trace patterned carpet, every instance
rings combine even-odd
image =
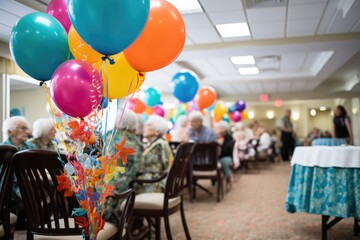
[[[302,213],[290,214],[284,211],[284,206],[290,170],[290,163],[279,163],[272,166],[259,172],[251,172],[246,174],[240,173],[237,179],[233,184],[231,189],[220,203],[216,202],[215,195],[211,197],[201,190],[197,191],[197,199],[190,203],[186,194],[185,206],[186,216],[192,239],[197,240],[207,239],[216,240],[283,240],[312,240],[321,239],[321,216]],[[328,240],[349,240],[360,239],[353,236],[353,219],[345,219],[333,227],[328,233]],[[179,212],[171,216],[170,221],[173,237],[176,240],[185,239]],[[15,239],[25,239],[24,232],[16,232]],[[215,192],[215,188],[211,186],[210,182],[204,181],[203,185]],[[163,230],[162,235],[162,239],[167,239]]]

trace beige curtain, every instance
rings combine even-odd
[[[14,61],[6,58],[0,57],[0,74],[18,75],[27,77],[28,75],[21,70],[16,64]]]

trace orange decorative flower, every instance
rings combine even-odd
[[[118,152],[113,156],[115,157],[116,155],[116,159],[119,155],[122,160],[122,161],[125,165],[127,162],[127,155],[131,155],[135,154],[136,151],[132,148],[124,148],[126,141],[127,140],[123,139],[120,144],[116,144],[115,142],[115,147]]]
[[[74,193],[73,188],[71,182],[68,177],[64,174],[65,175],[57,176],[58,183],[57,190],[57,191],[61,191],[64,190],[64,196],[67,197],[72,196]]]

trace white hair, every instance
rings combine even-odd
[[[244,130],[246,127],[244,123],[243,122],[239,122],[235,124],[235,128],[238,130]]]
[[[186,126],[187,122],[187,117],[184,115],[182,115],[178,117],[175,125],[177,129],[178,128],[182,128]]]
[[[163,117],[156,115],[151,115],[148,119],[146,123],[149,124],[151,124],[160,134],[162,136],[166,135],[167,131],[168,131],[168,127],[167,122]]]
[[[9,138],[8,131],[14,131],[21,123],[25,123],[29,128],[29,124],[25,117],[21,116],[14,116],[7,119],[3,122],[3,126],[2,128],[4,141],[5,140]]]
[[[120,130],[124,130],[135,131],[137,127],[137,117],[135,113],[131,110],[127,109],[123,112],[123,111],[121,108],[118,113],[118,120],[121,116],[122,113],[122,118],[119,124],[118,129]]]
[[[203,121],[203,116],[200,111],[192,111],[189,115],[189,119],[192,120],[198,119],[199,120]]]
[[[137,134],[141,135],[143,132],[143,131],[145,120],[142,114],[136,114],[137,125],[136,126],[136,134]]]
[[[33,125],[33,132],[32,134],[34,138],[39,138],[49,133],[54,127],[52,122],[51,119],[47,118],[43,118],[36,120]]]
[[[230,129],[229,123],[228,123],[225,121],[220,121],[216,123],[214,127],[216,128],[220,128],[223,129],[224,132],[229,132],[229,127]]]

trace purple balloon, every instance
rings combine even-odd
[[[49,4],[46,10],[46,13],[52,16],[60,22],[66,31],[67,32],[68,32],[71,26],[71,22],[69,17],[66,2],[68,0],[52,0]]]
[[[236,111],[240,111],[241,112],[246,109],[246,105],[245,101],[241,100],[239,100],[235,102],[235,107]]]
[[[192,99],[190,103],[189,104],[189,105],[191,109],[191,111],[199,111],[200,110],[195,100],[196,99]]]
[[[232,112],[232,119],[234,122],[238,122],[242,120],[242,117],[241,112],[237,111],[236,110],[233,114]]]
[[[102,96],[103,89],[102,86],[102,80],[98,71],[91,65],[86,62],[78,60],[69,60],[59,66],[55,71],[53,75],[50,89],[52,98],[61,111],[73,117],[84,117],[91,113],[91,111],[99,106]]]
[[[153,113],[162,117],[166,116],[165,115],[165,111],[164,108],[160,105],[156,105],[158,106],[153,107]]]

